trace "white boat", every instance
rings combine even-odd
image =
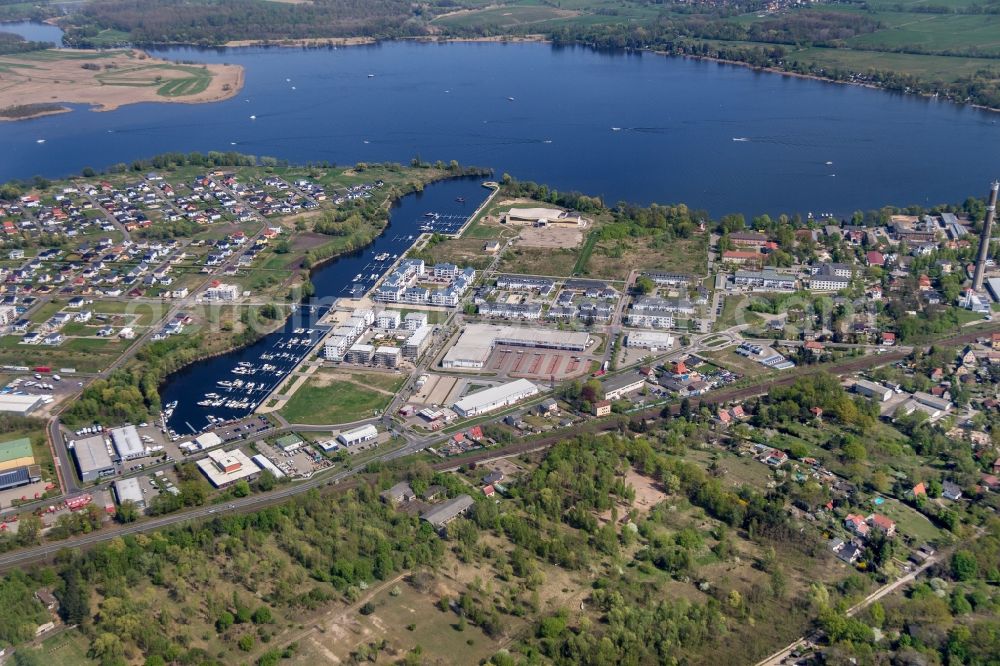
[[[361,280],[362,278],[362,274],[360,273],[354,277],[353,282],[357,282]]]
[[[43,144],[47,141],[44,139],[37,139],[36,142],[38,144]]]
[[[256,120],[256,116],[255,115],[251,115],[250,118],[252,120]]]
[[[375,74],[373,73],[371,73],[367,75],[367,78],[374,78],[375,76]]]
[[[735,142],[748,142],[751,140],[747,137],[734,137],[731,139]]]
[[[515,101],[515,98],[513,97],[507,97],[508,101]]]
[[[622,128],[620,127],[611,127],[611,130],[617,132],[622,130]]]

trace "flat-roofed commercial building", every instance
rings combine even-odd
[[[585,332],[571,332],[540,328],[534,328],[480,324],[471,324],[466,326],[455,345],[447,352],[442,362],[443,368],[483,368],[492,351],[497,345],[551,349],[570,351],[585,351],[590,340],[589,335]]]
[[[518,380],[479,391],[466,396],[457,401],[453,406],[454,411],[462,417],[468,418],[487,413],[516,403],[524,399],[538,394],[539,390],[536,385],[525,379]]]
[[[646,382],[646,377],[637,373],[631,372],[606,378],[601,383],[606,399],[611,400],[617,400],[627,395],[638,391],[642,389]]]
[[[350,447],[377,439],[378,435],[377,428],[373,425],[367,425],[340,433],[337,438],[340,443],[346,447]]]
[[[237,448],[230,451],[214,450],[209,452],[207,457],[198,461],[197,465],[202,472],[217,489],[229,486],[242,479],[248,479],[258,474],[261,470],[247,455]]]
[[[0,472],[0,491],[22,486],[37,482],[41,480],[41,469],[39,465],[28,465],[10,469]]]
[[[859,379],[854,382],[853,388],[855,392],[867,397],[877,399],[882,402],[888,401],[892,395],[892,390],[881,384],[862,379]]]
[[[276,479],[280,479],[286,476],[284,472],[270,461],[267,457],[262,454],[257,454],[252,457],[252,461],[262,470],[271,472]]]
[[[140,485],[140,479],[135,477],[116,480],[113,485],[115,497],[119,505],[127,501],[131,501],[141,510],[146,509],[146,501]]]
[[[119,428],[112,429],[110,433],[115,450],[118,456],[121,460],[126,461],[146,456],[145,447],[134,425],[127,425]]]
[[[674,337],[667,333],[663,333],[647,331],[629,331],[626,336],[625,346],[632,348],[655,349],[667,349],[672,347],[674,343]]]
[[[439,530],[443,528],[454,519],[468,511],[475,503],[471,496],[467,494],[461,494],[452,499],[440,503],[431,507],[422,514],[421,518],[431,524],[434,528]]]
[[[43,396],[37,395],[9,395],[0,395],[0,412],[7,412],[22,415],[29,415],[41,405],[43,404]]]
[[[116,472],[112,457],[110,446],[102,435],[95,435],[74,441],[73,450],[81,480],[85,482],[91,482],[105,476],[111,476]]]

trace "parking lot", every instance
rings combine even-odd
[[[578,352],[555,350],[529,349],[499,346],[494,349],[489,358],[485,369],[500,376],[544,380],[552,378],[559,380],[575,377],[585,374],[589,371],[589,359],[580,356]]]
[[[259,433],[262,433],[274,427],[264,415],[252,415],[238,421],[214,428],[209,430],[214,432],[225,442],[248,439]]]
[[[44,397],[44,403],[31,414],[41,418],[49,416],[52,409],[58,406],[60,402],[80,389],[82,382],[71,375],[67,376],[52,374],[33,373],[14,378],[7,385],[0,389],[0,393],[14,395],[35,395]],[[56,377],[61,377],[57,381]]]

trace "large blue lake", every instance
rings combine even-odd
[[[241,64],[246,68],[246,87],[235,99],[213,104],[137,104],[106,113],[83,111],[0,125],[0,181],[36,175],[59,176],[168,151],[231,150],[304,162],[407,161],[414,156],[488,166],[518,177],[603,196],[607,201],[680,202],[715,213],[831,212],[844,214],[887,204],[954,202],[983,191],[1000,166],[1000,115],[941,102],[759,72],[740,67],[646,54],[615,54],[538,44],[394,43],[335,49],[244,48],[215,51],[172,49],[157,53],[170,58]]]

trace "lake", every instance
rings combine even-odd
[[[490,167],[517,177],[602,196],[606,201],[683,202],[718,215],[726,213],[831,212],[839,214],[891,204],[935,204],[984,195],[988,179],[996,176],[1000,149],[1000,115],[947,103],[862,88],[758,72],[742,67],[648,54],[624,54],[538,44],[388,42],[376,45],[333,49],[250,48],[211,50],[176,48],[154,52],[171,59],[235,63],[246,67],[246,87],[236,98],[215,104],[139,104],[100,114],[83,110],[0,126],[0,143],[6,147],[0,179],[67,175],[169,151],[233,150],[303,162],[324,160],[344,164],[366,161],[452,160]]]
[[[62,44],[62,39],[63,31],[59,28],[45,23],[26,21],[18,22],[0,22],[0,32],[8,32],[18,34],[29,41],[48,42],[52,43],[58,46]]]

